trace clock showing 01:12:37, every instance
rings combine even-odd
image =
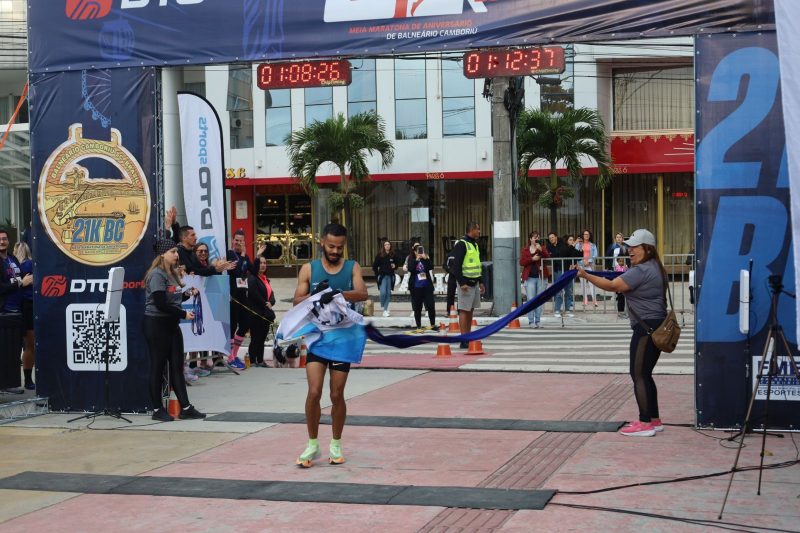
[[[261,90],[274,89],[306,88],[349,85],[352,80],[350,61],[329,59],[331,60],[324,60],[290,61],[259,64],[257,68],[257,85]]]
[[[492,49],[468,52],[463,55],[463,71],[465,77],[471,79],[480,78],[509,77],[542,74],[559,74],[565,71],[565,60],[564,49],[558,45],[551,47],[541,47],[502,49]]]

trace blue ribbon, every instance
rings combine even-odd
[[[468,334],[452,336],[436,335],[426,335],[412,336],[404,334],[383,335],[374,325],[368,323],[365,327],[368,338],[377,343],[398,348],[406,348],[428,343],[458,343],[479,340],[489,336],[504,328],[512,321],[528,313],[547,302],[571,283],[577,275],[577,270],[569,270],[561,275],[556,281],[534,298],[529,300],[520,307],[490,324]],[[613,279],[622,274],[618,272],[592,271],[591,274],[608,279]]]

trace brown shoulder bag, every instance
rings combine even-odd
[[[655,329],[651,328],[639,318],[633,309],[629,306],[628,310],[644,329],[651,338],[655,346],[664,353],[671,353],[676,349],[681,332],[681,328],[677,321],[667,277],[665,281],[669,298],[669,304],[670,308],[664,321]]]

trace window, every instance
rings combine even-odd
[[[427,139],[426,75],[425,68],[427,62],[423,59],[406,60],[396,59],[395,63],[396,139]]]
[[[205,82],[190,82],[192,83],[185,82],[183,85],[183,90],[189,92],[196,94],[205,98],[206,94],[206,90]]]
[[[464,77],[462,63],[454,60],[443,60],[441,73],[442,77],[443,111],[443,136],[475,136],[475,100],[474,81]]]
[[[0,97],[0,124],[7,124],[10,120],[19,101],[20,95],[10,95],[6,97]],[[15,120],[15,124],[23,124],[29,122],[28,107],[27,97],[22,104]]]
[[[252,73],[251,66],[232,66],[229,69],[227,108],[230,120],[230,148],[253,148],[252,85]]]
[[[570,108],[574,108],[574,49],[572,45],[567,45],[564,50],[565,54],[565,71],[559,75],[539,76],[536,80],[540,87],[540,110],[552,113],[560,113]]]
[[[320,87],[318,88],[309,88],[305,89],[305,118],[306,126],[311,125],[314,121],[323,122],[333,117],[333,98],[332,87]]]
[[[267,146],[278,146],[283,145],[285,139],[291,132],[291,89],[280,89],[278,90],[268,90],[265,95],[266,115],[266,133],[265,137]]]
[[[376,71],[374,59],[363,59],[361,60],[351,60],[352,68],[352,81],[348,88],[348,117],[367,111],[377,111],[376,101],[377,97],[376,82]]]
[[[632,68],[613,69],[613,118],[615,130],[693,129],[695,112],[693,69],[691,65],[678,65],[667,67]]]

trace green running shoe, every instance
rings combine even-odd
[[[311,468],[313,459],[318,459],[320,455],[319,445],[317,439],[309,439],[308,443],[304,451],[296,461],[297,465],[303,468]]]
[[[331,439],[329,450],[329,463],[335,465],[341,464],[345,463],[345,458],[343,457],[341,445],[341,440]]]

